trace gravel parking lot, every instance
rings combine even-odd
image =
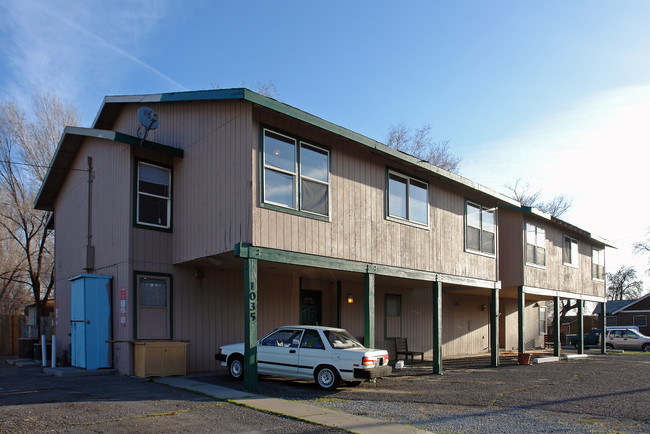
[[[412,364],[390,377],[356,387],[343,387],[336,391],[328,393],[317,390],[313,383],[268,377],[261,378],[259,393],[313,404],[346,412],[410,425],[437,432],[650,432],[650,354],[634,353],[601,355],[597,350],[590,350],[589,358],[526,366],[513,365],[496,368],[486,367],[489,362],[487,358],[468,358],[465,363],[456,363],[441,376],[430,375],[432,368],[430,363]],[[240,388],[241,384],[230,380],[225,370],[214,376],[202,377],[203,381],[212,382],[229,387]]]
[[[528,366],[515,365],[512,358],[502,358],[503,367],[489,368],[489,357],[477,357],[445,362],[445,371],[443,376],[431,376],[432,363],[409,364],[389,377],[355,387],[342,387],[332,392],[319,391],[313,383],[270,377],[260,377],[259,394],[325,407],[347,413],[413,426],[434,432],[563,432],[650,432],[650,354],[634,353],[600,355],[598,351],[591,349],[589,358]],[[114,375],[101,377],[47,377],[38,366],[19,368],[7,365],[0,357],[0,431],[25,432],[175,432],[184,431],[207,432],[221,431],[238,432],[332,432],[336,430],[235,405],[137,378]],[[225,368],[214,373],[193,375],[193,379],[236,389],[242,389],[242,383],[231,380]]]

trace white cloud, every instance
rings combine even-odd
[[[650,84],[609,90],[584,99],[566,110],[538,120],[512,137],[481,145],[463,160],[464,172],[471,175],[473,179],[498,191],[504,191],[504,184],[513,182],[520,178],[541,189],[545,200],[557,194],[566,194],[573,199],[573,207],[564,217],[567,221],[595,234],[611,240],[618,246],[618,250],[609,249],[607,255],[607,268],[611,273],[621,265],[634,265],[640,276],[645,276],[646,290],[650,290],[650,280],[646,274],[647,259],[633,254],[631,246],[636,241],[644,241],[650,222],[650,203],[647,199],[650,146]]]
[[[165,3],[156,1],[156,7],[152,7],[151,2],[122,2],[88,1],[82,2],[9,0],[0,7],[0,26],[4,27],[4,48],[0,48],[5,58],[7,72],[2,84],[6,95],[26,104],[31,98],[35,89],[52,89],[70,101],[77,100],[90,89],[113,89],[129,75],[141,74],[143,80],[153,78],[175,90],[185,90],[184,86],[142,59],[146,49],[145,42],[149,33],[159,24],[166,13]]]

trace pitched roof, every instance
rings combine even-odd
[[[111,129],[120,112],[125,104],[165,102],[209,101],[228,100],[243,100],[309,124],[346,138],[384,154],[388,154],[392,157],[418,166],[436,174],[441,177],[494,198],[500,202],[519,208],[520,203],[509,197],[461,176],[443,169],[406,153],[397,150],[360,134],[330,122],[294,107],[244,88],[220,89],[138,95],[106,96],[93,123],[93,128]]]
[[[614,314],[621,310],[627,306],[639,300],[614,300],[606,302],[606,311],[608,315]],[[592,314],[601,314],[601,305],[599,302],[594,310]]]
[[[81,146],[86,138],[99,138],[115,142],[123,143],[144,148],[182,158],[184,153],[182,149],[175,148],[114,131],[110,131],[90,128],[72,127],[66,127],[59,142],[44,181],[35,200],[35,208],[48,211],[53,211],[54,202],[59,191]]]

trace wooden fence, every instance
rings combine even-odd
[[[0,315],[0,355],[11,355],[18,354],[18,344],[21,330],[20,323],[20,316],[16,315]]]

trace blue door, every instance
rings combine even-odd
[[[89,369],[110,368],[112,364],[112,357],[111,344],[107,341],[111,339],[111,295],[110,276],[84,274],[71,279],[71,348],[72,366]]]

